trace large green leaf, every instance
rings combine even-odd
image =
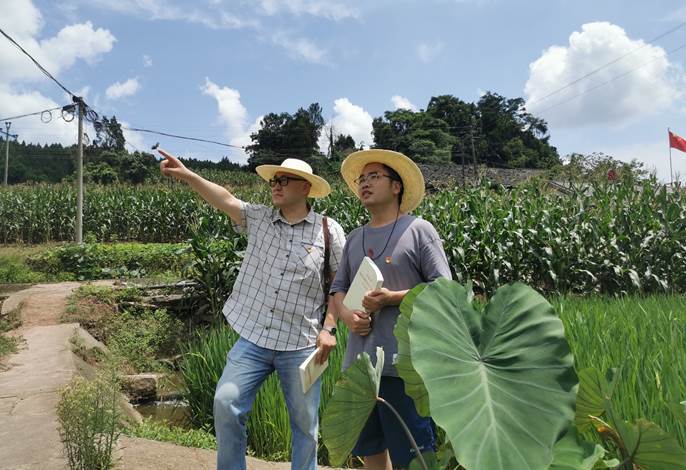
[[[686,469],[686,452],[675,439],[666,433],[656,424],[640,418],[635,424],[623,423],[623,427],[618,425],[617,430],[631,458],[631,461],[642,469],[651,470],[671,470]]]
[[[373,366],[367,353],[361,353],[353,364],[342,374],[335,387],[334,392],[324,412],[322,419],[322,438],[328,450],[332,466],[340,466],[345,462],[357,441],[360,434],[376,403],[384,361],[384,353],[381,348],[377,348],[377,356],[376,367]]]
[[[551,305],[534,290],[522,284],[513,284],[499,288],[487,306],[483,317],[464,304],[464,288],[452,281],[440,279],[427,286],[416,299],[409,329],[412,362],[428,390],[432,418],[446,431],[459,462],[468,469],[546,469],[552,461],[554,444],[573,419],[577,382],[572,355],[564,336],[564,328]]]
[[[605,414],[615,386],[617,375],[615,369],[609,369],[604,377],[596,368],[588,368],[580,371],[578,375],[579,379],[579,388],[576,400],[575,424],[580,432],[586,432],[592,425],[590,416],[600,417]]]
[[[407,293],[399,307],[400,313],[394,331],[398,346],[397,355],[395,366],[398,373],[404,382],[405,391],[409,396],[413,398],[418,413],[423,416],[428,416],[430,412],[429,407],[428,394],[421,378],[417,373],[412,365],[408,328],[411,320],[412,308],[415,299],[425,288],[427,284],[420,284]]]
[[[554,455],[553,462],[549,468],[552,470],[592,470],[598,461],[604,456],[605,452],[602,446],[585,441],[578,435],[576,428],[571,427],[564,437],[555,444],[553,451]]]

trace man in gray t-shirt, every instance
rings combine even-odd
[[[434,428],[430,418],[418,416],[413,400],[404,393],[404,384],[393,365],[397,350],[397,344],[393,332],[399,313],[399,305],[407,292],[420,283],[432,281],[439,277],[452,277],[441,240],[433,226],[428,221],[406,214],[418,206],[424,196],[424,181],[420,170],[410,159],[400,153],[376,149],[351,153],[342,164],[341,171],[345,180],[372,216],[369,223],[352,231],[348,237],[334,282],[331,288],[340,319],[347,325],[350,331],[343,367],[347,368],[361,352],[367,352],[374,362],[376,346],[381,346],[386,354],[379,395],[390,403],[402,415],[422,453],[435,450]],[[361,434],[353,454],[364,457],[366,469],[386,469],[390,459],[394,468],[408,466],[414,455],[409,442],[396,420],[385,407],[376,407]],[[383,287],[367,294],[363,301],[365,312],[348,310],[343,304],[343,299],[365,255],[374,261],[384,277]]]

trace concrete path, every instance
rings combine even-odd
[[[57,421],[55,409],[58,401],[58,390],[70,381],[75,371],[72,353],[69,346],[69,338],[72,334],[76,324],[63,324],[48,326],[37,326],[21,332],[26,343],[19,353],[11,357],[9,361],[10,369],[0,374],[0,467],[4,469],[59,469],[66,468],[57,427]]]
[[[11,295],[2,305],[2,314],[19,308],[23,325],[15,332],[22,335],[25,342],[18,353],[5,360],[8,369],[0,372],[0,469],[25,470],[63,470],[68,468],[58,430],[56,407],[59,397],[58,391],[78,373],[81,360],[72,353],[69,340],[78,324],[59,324],[71,292],[79,283],[78,282],[37,285]],[[122,436],[118,443],[116,468],[131,470],[159,470],[215,469],[217,452],[179,446],[172,444]],[[248,470],[290,470],[290,463],[271,463],[248,457]]]

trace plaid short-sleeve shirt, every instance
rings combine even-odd
[[[279,209],[244,202],[241,210],[243,223],[235,226],[238,231],[247,234],[248,244],[241,267],[232,292],[223,308],[223,313],[234,330],[243,338],[261,347],[281,351],[301,349],[315,345],[321,317],[326,307],[326,300],[322,291],[324,254],[323,216],[311,210],[303,220],[291,225],[281,215]],[[335,220],[328,218],[330,237],[330,266],[332,273],[337,270],[345,241],[345,232]]]

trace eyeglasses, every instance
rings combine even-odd
[[[361,175],[353,181],[359,186],[362,186],[366,182],[372,184],[376,183],[379,179],[383,177],[387,177],[395,181],[395,179],[389,175],[376,173],[377,172],[373,172],[366,175]]]
[[[277,184],[283,187],[287,186],[290,180],[299,181],[307,181],[306,179],[287,176],[277,176],[279,177],[274,177],[268,180],[269,183],[271,187],[275,187]]]

